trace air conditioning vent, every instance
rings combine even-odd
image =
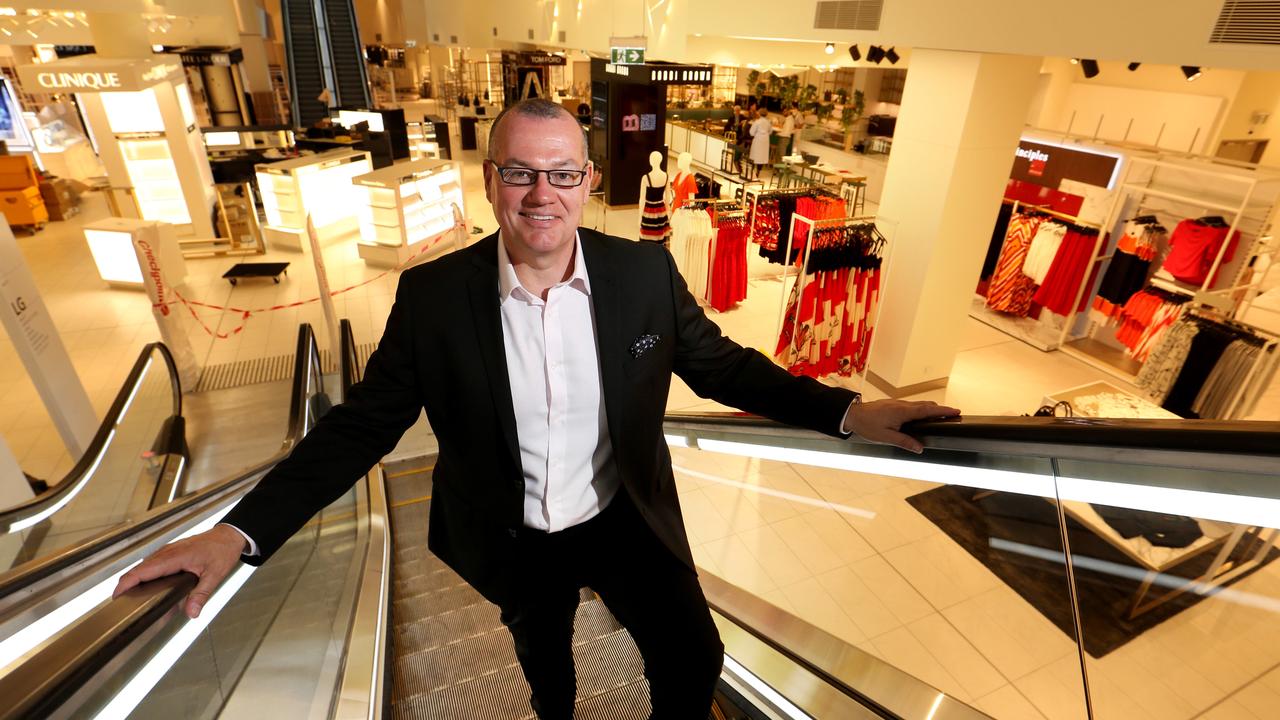
[[[820,0],[816,5],[814,29],[878,30],[885,0]]]
[[[532,29],[528,29],[528,38],[529,40],[533,40],[535,36],[534,34],[534,30]]]
[[[558,39],[560,43],[565,43],[567,35],[565,30],[560,30],[558,34]]]
[[[450,43],[453,44],[458,44],[458,36],[454,35],[450,35]]]
[[[1232,44],[1280,45],[1280,0],[1226,0],[1212,31],[1210,39],[1210,43]]]

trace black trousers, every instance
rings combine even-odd
[[[501,606],[502,620],[513,636],[516,653],[532,692],[531,703],[540,720],[568,720],[573,717],[577,688],[571,640],[581,587],[591,587],[635,641],[644,660],[654,720],[707,718],[723,659],[723,647],[695,573],[660,542],[621,488],[608,507],[591,520],[559,532],[547,533],[529,529],[520,535],[519,592]]]

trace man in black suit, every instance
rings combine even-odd
[[[168,546],[120,579],[117,594],[142,581],[185,570],[201,577],[185,608],[193,617],[238,559],[261,564],[315,513],[336,498],[390,450],[424,407],[440,446],[433,477],[429,548],[503,612],[540,718],[572,718],[575,690],[571,638],[580,587],[591,587],[634,638],[644,658],[655,718],[706,718],[724,652],[696,577],[661,426],[671,377],[675,371],[699,394],[776,420],[838,436],[851,434],[920,451],[920,443],[898,431],[906,421],[959,414],[954,408],[897,401],[860,402],[857,394],[792,376],[759,353],[727,340],[699,308],[664,248],[607,236],[577,227],[592,175],[584,136],[572,115],[550,101],[534,99],[511,106],[494,124],[483,175],[500,230],[466,249],[404,272],[379,348],[370,358],[364,379],[212,531]]]

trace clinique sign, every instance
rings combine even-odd
[[[122,85],[119,73],[113,72],[44,72],[36,74],[37,82],[43,89],[120,89]]]

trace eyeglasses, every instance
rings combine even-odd
[[[504,184],[515,186],[530,186],[535,184],[539,174],[545,173],[550,185],[560,188],[573,188],[581,185],[586,175],[586,168],[579,170],[556,169],[552,170],[540,170],[523,167],[503,167],[494,165],[500,178]]]

